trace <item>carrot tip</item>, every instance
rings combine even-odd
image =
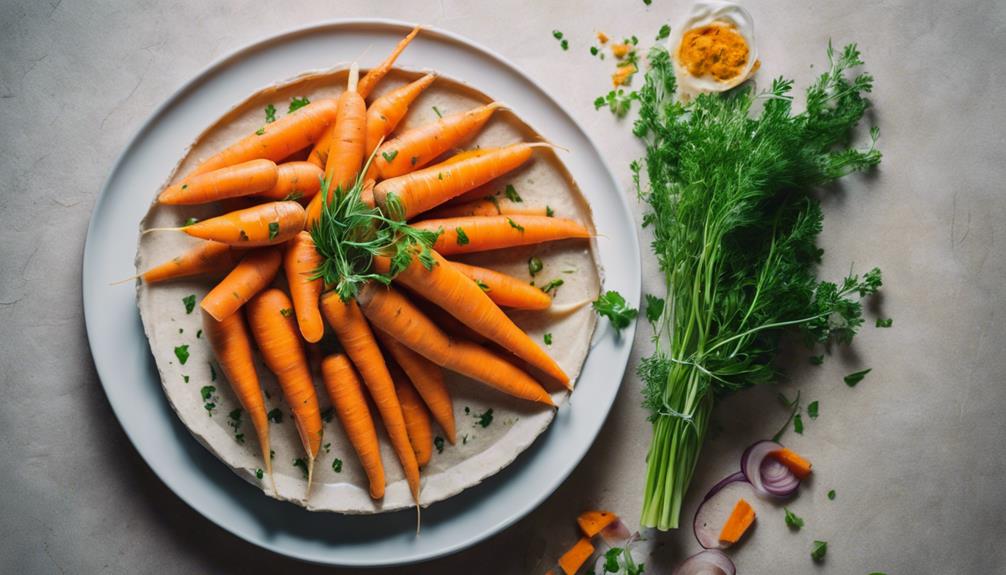
[[[307,486],[305,496],[305,500],[309,500],[312,485],[313,475],[313,470],[315,462],[315,457],[311,455],[309,450],[308,455],[308,471]]]
[[[580,301],[567,304],[560,306],[551,306],[545,309],[550,315],[557,316],[564,316],[572,313],[595,301],[590,299],[586,299]]]
[[[357,62],[352,62],[349,73],[348,78],[347,90],[351,92],[356,92],[359,79],[359,66]]]
[[[150,228],[142,231],[140,235],[145,235],[148,233],[158,231],[179,231],[183,228],[177,227],[164,227],[160,228]]]
[[[133,281],[142,277],[142,274],[138,274],[121,280],[114,281],[109,284],[111,286],[115,286],[124,284],[128,282]]]

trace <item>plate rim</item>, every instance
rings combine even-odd
[[[203,518],[241,540],[279,555],[307,563],[348,567],[384,567],[417,564],[454,554],[473,546],[503,531],[536,509],[562,485],[592,447],[609,416],[625,376],[638,322],[634,321],[618,335],[627,342],[619,351],[620,377],[603,409],[604,415],[589,442],[584,442],[572,465],[551,477],[535,495],[526,499],[523,505],[509,512],[507,518],[487,529],[432,552],[422,553],[407,559],[363,562],[295,555],[274,541],[254,539],[228,525],[225,521],[208,513],[193,503],[181,486],[174,484],[163,476],[158,466],[138,444],[111,397],[103,375],[108,371],[91,343],[95,335],[90,310],[95,296],[88,287],[92,282],[93,259],[101,256],[94,253],[95,216],[108,200],[110,185],[142,137],[176,101],[231,64],[252,53],[303,35],[344,28],[376,27],[412,29],[416,23],[398,19],[371,17],[353,17],[328,19],[304,26],[295,26],[248,42],[208,64],[161,101],[130,136],[126,145],[118,155],[102,185],[90,214],[83,248],[81,280],[84,323],[89,347],[99,381],[115,417],[136,452],[163,485]],[[631,207],[608,162],[593,138],[574,117],[562,102],[514,63],[495,51],[468,37],[436,26],[421,24],[423,32],[444,38],[466,49],[476,51],[512,72],[533,86],[568,118],[597,154],[603,168],[613,184],[618,203],[636,231]],[[630,304],[638,305],[641,299],[642,279],[641,252],[637,233],[629,235],[630,255],[640,273],[631,279],[636,283],[636,289],[625,295]],[[595,338],[605,330],[599,325]],[[605,272],[601,270],[603,290]],[[136,297],[136,290],[131,290],[132,298]]]

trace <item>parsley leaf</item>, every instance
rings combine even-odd
[[[292,98],[288,109],[288,113],[292,113],[306,106],[311,103],[306,96],[301,98],[295,97]]]
[[[548,346],[552,345],[553,338],[552,333],[548,332],[543,335],[543,339],[544,343]]]
[[[308,470],[307,463],[306,459],[302,458],[297,458],[293,460],[292,465],[297,468],[301,470],[303,478],[306,479],[308,476]]]
[[[198,218],[193,217],[189,217],[184,222],[182,227],[187,227],[192,225],[198,222]]]
[[[256,130],[255,134],[260,136],[265,134],[266,130],[265,131],[265,127],[262,127],[257,130]]]
[[[550,206],[546,205],[546,216],[549,217],[554,217],[555,213],[553,209]]]
[[[269,240],[275,239],[279,232],[280,226],[278,222],[270,222],[268,225],[268,236]]]
[[[515,188],[512,184],[507,184],[506,188],[505,186],[504,196],[512,202],[518,203],[523,202],[522,198],[517,192]]]
[[[564,284],[564,279],[558,278],[550,281],[539,289],[547,294],[553,292],[557,289]]]
[[[645,299],[646,303],[645,312],[647,319],[651,324],[655,324],[660,318],[664,310],[665,302],[663,298],[660,298],[650,294],[646,294]]]
[[[818,562],[822,561],[825,556],[827,552],[827,542],[818,540],[815,540],[812,545],[811,557],[814,561]]]
[[[829,490],[827,494],[828,499],[831,500],[835,500],[836,496],[836,491],[834,490]]]
[[[334,458],[333,462],[332,463],[332,467],[333,471],[337,473],[341,473],[343,465],[343,464],[342,460],[338,458]]]
[[[803,527],[805,523],[803,519],[788,509],[784,507],[785,515],[785,522],[788,527],[798,530]]]
[[[623,89],[613,89],[607,95],[598,97],[594,101],[594,106],[597,111],[606,105],[615,116],[620,118],[625,116],[629,112],[632,101],[638,99],[638,92],[632,92],[626,93]]]
[[[889,328],[893,326],[893,319],[889,318],[885,319],[877,318],[875,324],[877,328]]]
[[[182,299],[187,315],[192,313],[194,309],[196,302],[196,296],[193,294],[191,294],[182,298]]]
[[[656,41],[660,41],[665,39],[669,37],[671,31],[671,27],[665,23],[660,29],[656,37]]]
[[[204,386],[200,389],[200,393],[202,400],[206,401],[210,399],[215,391],[216,391],[216,387],[211,385],[207,385],[209,386]]]
[[[261,468],[257,468],[259,469],[256,469],[255,475],[258,480],[262,480],[264,476],[264,472]]]
[[[476,420],[476,424],[483,428],[487,428],[491,424],[493,420],[493,408],[488,408],[484,413],[475,415]]]
[[[398,154],[398,150],[392,150],[388,152],[381,152],[382,156],[386,162],[391,163],[396,158]]]
[[[632,320],[636,318],[639,310],[629,307],[623,296],[616,291],[609,290],[597,298],[592,305],[594,310],[601,316],[607,317],[612,326],[618,331],[629,326]]]
[[[867,374],[873,369],[869,368],[864,370],[852,373],[844,377],[844,382],[850,387],[855,387],[858,383],[862,381]]]
[[[443,116],[441,112],[438,108],[437,106],[432,106],[433,111],[434,111],[438,118],[442,118]],[[413,164],[415,163],[414,161]]]
[[[462,227],[455,227],[456,235],[456,243],[461,246],[469,244],[469,239]]]
[[[189,350],[189,344],[183,344],[174,348],[174,353],[179,361],[181,365],[185,365],[190,355]]]
[[[543,263],[541,259],[537,256],[531,256],[528,261],[528,267],[530,275],[533,277],[543,269]]]
[[[817,418],[819,414],[819,402],[816,400],[807,405],[807,411],[808,415],[812,420]]]
[[[483,292],[488,292],[491,290],[490,286],[489,286],[482,281],[478,279],[473,280]]]
[[[271,103],[265,107],[265,119],[266,123],[273,123],[276,119],[276,114],[277,110],[274,105]]]
[[[521,233],[524,233],[525,229],[524,227],[516,223],[512,218],[508,217],[507,218],[508,224],[514,229]]]

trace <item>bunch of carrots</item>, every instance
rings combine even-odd
[[[519,208],[486,200],[479,187],[527,162],[542,143],[522,143],[450,154],[478,133],[501,105],[493,103],[396,134],[413,101],[436,80],[429,74],[368,102],[368,97],[418,31],[416,27],[382,64],[360,77],[355,63],[349,73],[347,89],[338,98],[315,101],[218,152],[158,195],[159,203],[175,205],[246,202],[247,207],[176,229],[203,241],[190,250],[140,275],[143,282],[154,283],[177,278],[227,273],[200,302],[206,334],[219,365],[254,425],[266,470],[272,478],[268,422],[261,388],[252,359],[253,341],[269,370],[275,374],[294,419],[308,462],[308,497],[315,459],[322,444],[322,416],[304,346],[321,340],[328,324],[343,350],[323,358],[320,369],[324,387],[369,480],[369,495],[378,500],[385,492],[385,478],[369,396],[383,425],[418,506],[421,468],[431,459],[433,418],[453,445],[455,438],[453,407],[442,369],[449,369],[523,400],[554,406],[542,382],[572,388],[561,367],[500,309],[547,310],[552,298],[540,289],[499,272],[450,261],[444,257],[571,238],[590,238],[589,230],[575,221],[554,217],[550,209]],[[272,287],[282,268],[288,291]],[[306,161],[284,161],[308,153]]]

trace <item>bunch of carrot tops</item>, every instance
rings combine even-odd
[[[418,31],[413,30],[383,63],[360,78],[355,64],[350,71],[347,88],[338,98],[312,102],[213,155],[158,196],[163,204],[243,203],[246,207],[178,229],[203,241],[199,246],[141,275],[146,283],[226,271],[226,275],[201,301],[205,331],[218,362],[255,427],[266,469],[271,476],[269,429],[261,389],[252,358],[252,340],[279,383],[306,452],[309,496],[314,461],[322,442],[322,418],[303,344],[320,341],[328,324],[343,349],[320,362],[325,389],[368,478],[371,497],[382,498],[386,484],[373,417],[365,396],[371,397],[417,503],[420,489],[420,468],[430,460],[432,449],[431,415],[453,445],[455,438],[454,412],[442,369],[449,369],[516,397],[553,406],[548,389],[569,389],[572,383],[559,365],[505,314],[502,308],[544,310],[551,306],[551,295],[537,287],[495,271],[448,260],[443,257],[592,235],[581,223],[557,217],[548,206],[528,207],[486,196],[485,184],[527,163],[540,142],[461,152],[440,160],[480,131],[500,105],[492,103],[396,133],[411,104],[436,78],[429,74],[366,103],[366,99]],[[271,287],[282,267],[288,290]],[[536,369],[537,377],[530,375],[518,362]]]

